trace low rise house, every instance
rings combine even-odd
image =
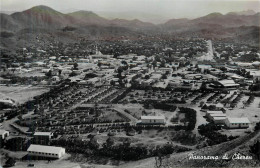
[[[218,115],[222,115],[225,114],[221,111],[207,111],[206,113],[206,117],[210,118],[211,115],[216,114]]]
[[[238,118],[234,118],[228,117],[227,119],[226,117],[225,123],[228,128],[248,128],[250,123],[250,122],[247,117]]]
[[[221,113],[223,114],[220,113],[218,114],[211,113],[213,114],[209,114],[209,119],[214,121],[214,118],[218,117],[222,117],[226,118],[227,117],[226,114]]]
[[[220,80],[222,81],[218,81],[222,86],[222,87],[230,89],[235,89],[240,86],[238,85],[240,84],[235,83],[234,80]]]
[[[49,132],[35,132],[33,136],[34,136],[35,143],[38,144],[45,145],[49,144],[51,137],[52,139],[53,133]]]
[[[212,118],[214,119],[212,119],[215,124],[219,124],[224,125],[225,124],[226,116],[213,116]]]
[[[34,156],[50,158],[54,158],[58,159],[65,155],[65,148],[60,147],[50,146],[39,145],[31,144],[29,148],[27,150],[29,156]]]
[[[141,124],[153,124],[151,125],[156,124],[165,124],[165,117],[163,116],[141,116]]]

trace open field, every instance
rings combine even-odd
[[[30,86],[1,86],[0,89],[0,94],[1,98],[9,98],[15,100],[16,103],[20,103],[21,104],[29,100],[32,100],[34,96],[40,95],[44,93],[45,92],[49,91],[49,88],[45,87],[41,87],[35,86],[37,87],[33,86],[29,85]]]

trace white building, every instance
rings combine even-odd
[[[250,122],[247,117],[238,118],[234,118],[228,117],[227,119],[226,117],[225,123],[228,128],[248,128],[250,123]]]
[[[210,118],[211,115],[215,114],[219,114],[220,115],[225,114],[221,111],[207,111],[206,113],[206,117]]]
[[[0,129],[0,133],[1,137],[2,140],[6,139],[9,135],[9,131],[3,130],[4,129]]]
[[[226,118],[224,115],[224,117],[218,116],[217,117],[213,117],[213,122],[216,124],[223,124],[224,126]]]
[[[226,79],[226,80],[217,81],[225,88],[233,89],[239,87],[239,84],[235,83],[234,80],[230,80]]]
[[[227,117],[226,114],[210,114],[209,117],[210,120],[214,120],[215,117],[225,117],[226,118]]]
[[[165,117],[163,116],[141,116],[141,123],[144,124],[165,124]]]
[[[212,121],[216,124],[220,124],[224,125],[225,123],[226,118],[227,118],[226,114],[225,114],[221,111],[208,111],[207,110],[206,115],[208,118],[208,119]]]
[[[52,139],[50,138],[54,135],[53,134],[52,132],[35,132],[34,135],[34,137],[45,137],[49,139]]]
[[[65,153],[65,148],[59,147],[49,146],[39,145],[31,144],[29,148],[27,149],[28,155],[33,156],[37,156],[51,158],[57,158],[57,159],[62,157]]]

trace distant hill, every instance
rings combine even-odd
[[[253,10],[248,10],[244,11],[236,12],[230,12],[226,14],[228,15],[254,15],[257,13]]]
[[[13,19],[18,23],[24,28],[31,27],[31,28],[38,27],[51,29],[54,28],[58,28],[65,25],[69,24],[69,20],[66,17],[66,15],[59,12],[53,9],[46,6],[37,6],[30,9],[26,10],[22,12],[18,12],[11,14],[12,19]]]
[[[12,27],[11,30],[18,30],[22,28],[42,28],[51,29],[56,28],[54,29],[61,28],[67,26],[74,26],[79,27],[93,25],[110,26],[125,27],[137,29],[141,29],[154,25],[151,23],[143,22],[139,20],[125,20],[121,19],[109,20],[99,16],[93,12],[89,11],[78,11],[66,14],[57,11],[49,7],[41,5],[42,6],[36,6],[27,10],[21,12],[17,12],[10,15],[5,14],[1,14],[1,26],[2,30],[10,30],[10,27]]]
[[[194,19],[188,19],[184,18],[180,19],[171,19],[163,24],[155,24],[135,19],[130,20],[122,19],[112,19],[112,20],[104,18],[91,11],[78,11],[66,14],[57,11],[49,7],[40,5],[21,12],[16,12],[10,15],[0,13],[0,22],[1,34],[8,35],[11,36],[1,36],[1,47],[6,48],[11,43],[21,46],[26,43],[35,43],[34,35],[30,36],[30,34],[41,33],[47,40],[50,39],[48,34],[52,33],[52,35],[62,41],[76,41],[80,37],[85,36],[91,39],[95,39],[100,38],[109,39],[125,37],[134,39],[141,35],[151,35],[182,36],[186,37],[197,36],[213,39],[219,39],[234,40],[240,42],[259,44],[259,39],[260,13],[256,13],[253,11],[235,12],[224,15],[220,13],[212,13],[205,16]],[[26,36],[27,40],[25,41],[21,40]]]
[[[84,25],[103,25],[108,24],[109,21],[106,19],[105,19],[90,11],[86,11],[80,10],[82,11],[79,11],[67,14],[67,15],[71,17],[71,24]]]
[[[228,15],[223,15],[219,13],[213,13],[208,15],[192,20],[191,22],[195,24],[206,23],[217,24],[226,27],[231,27],[248,26],[259,26],[259,17],[257,14],[251,15],[234,15],[226,14]]]

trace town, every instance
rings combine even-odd
[[[18,161],[31,160],[29,166],[36,164],[34,160],[48,158],[48,160],[65,158],[69,156],[72,161],[89,161],[94,158],[110,158],[117,164],[127,161],[143,159],[161,154],[169,154],[192,150],[223,143],[254,132],[259,129],[260,87],[260,52],[258,48],[247,45],[210,40],[196,37],[187,39],[177,39],[171,40],[159,39],[148,41],[144,39],[132,40],[100,41],[92,42],[83,39],[77,43],[62,44],[54,41],[48,45],[40,46],[41,38],[39,33],[39,45],[28,48],[22,48],[16,51],[16,55],[12,56],[2,51],[1,64],[0,90],[1,98],[0,102],[1,114],[1,146],[9,156],[5,164],[12,166]],[[82,156],[90,156],[86,159]]]

